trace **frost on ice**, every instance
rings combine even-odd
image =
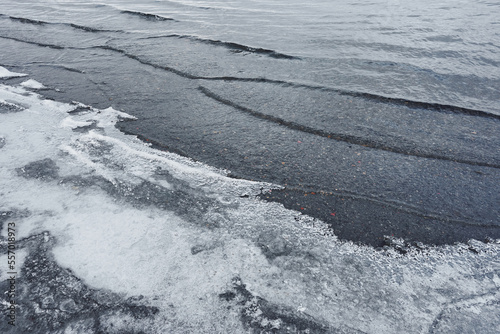
[[[0,265],[2,289],[6,289],[6,223],[16,223],[18,284],[18,331],[46,333],[130,332],[167,333],[432,333],[468,332],[497,333],[500,325],[499,301],[500,273],[499,243],[476,242],[435,248],[407,246],[405,256],[392,247],[381,250],[339,241],[322,222],[283,208],[280,204],[263,202],[256,197],[263,191],[273,191],[274,185],[227,178],[227,171],[219,170],[167,152],[156,151],[134,137],[122,134],[113,126],[118,120],[134,117],[110,108],[101,111],[78,103],[66,104],[48,100],[19,86],[0,85],[0,225],[2,229]],[[3,321],[0,327],[2,333],[15,333]]]

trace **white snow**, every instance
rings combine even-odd
[[[1,66],[0,67],[0,78],[5,78],[18,77],[22,77],[27,76],[27,74],[12,72],[5,68]]]
[[[31,79],[28,80],[23,82],[20,85],[26,88],[37,89],[42,89],[46,88],[44,85],[35,80]]]
[[[68,127],[72,129],[78,128],[79,127],[83,127],[91,125],[93,123],[90,121],[78,121],[71,117],[66,117],[68,118],[63,119],[60,124],[61,127]]]
[[[392,251],[383,252],[339,240],[330,234],[322,222],[283,208],[280,204],[263,202],[252,198],[240,198],[242,194],[254,195],[273,185],[228,178],[225,172],[170,153],[156,151],[133,137],[122,134],[114,126],[118,118],[133,117],[110,108],[102,110],[90,108],[87,113],[67,114],[78,106],[51,101],[18,87],[0,85],[0,100],[24,106],[25,110],[0,115],[0,138],[4,138],[4,146],[0,148],[0,193],[2,210],[29,210],[29,215],[16,219],[18,240],[47,230],[57,242],[52,252],[60,265],[71,270],[90,287],[108,289],[126,296],[144,295],[144,303],[160,307],[160,313],[151,326],[150,332],[189,332],[188,328],[199,333],[228,332],[243,332],[239,313],[228,309],[218,296],[232,287],[231,280],[238,275],[252,294],[310,316],[335,328],[344,328],[371,333],[427,333],[439,315],[443,320],[433,329],[434,333],[445,333],[457,328],[470,331],[474,322],[481,322],[485,328],[499,328],[500,314],[494,311],[500,285],[500,248],[498,243],[472,242],[479,255],[468,251],[469,244],[432,248],[423,253],[414,252],[404,257]],[[46,180],[22,177],[15,169],[48,157],[58,165],[60,178]],[[158,207],[155,189],[167,192],[176,200],[175,193],[186,192],[194,201],[174,203],[171,210]],[[88,186],[59,181],[68,176],[109,180],[111,188],[129,194],[128,199],[96,184]],[[272,259],[267,259],[258,244],[264,235],[267,244],[286,245],[292,252]],[[256,309],[255,318],[276,328],[283,326],[282,322],[263,318],[260,309]],[[94,122],[100,128],[86,133],[72,130]],[[116,327],[134,320],[109,317]],[[137,185],[148,184],[152,193],[139,193]],[[6,260],[0,256],[0,270],[4,279]],[[198,212],[194,209],[198,203],[206,203],[207,209]],[[459,309],[466,310],[466,317],[460,317]],[[170,176],[163,180],[159,170]],[[193,246],[202,250],[194,255]],[[5,226],[1,235],[6,236]]]

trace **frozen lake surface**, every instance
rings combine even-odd
[[[0,323],[1,333],[496,333],[500,331],[499,293],[500,279],[500,122],[498,49],[500,45],[499,6],[495,3],[442,1],[414,4],[380,1],[301,2],[297,1],[31,1],[4,2],[0,7],[0,267],[2,291],[12,291],[11,276],[15,275],[16,328],[5,317]],[[8,268],[9,232],[15,231],[15,266]],[[3,313],[9,314],[9,293],[2,296]]]

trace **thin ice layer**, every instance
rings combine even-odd
[[[271,332],[350,333],[446,333],[458,327],[470,333],[480,327],[485,332],[495,332],[500,324],[500,315],[493,311],[498,305],[500,278],[500,244],[475,242],[437,248],[407,247],[404,257],[398,251],[404,242],[382,251],[337,240],[323,223],[273,203],[262,202],[256,198],[259,193],[273,189],[273,185],[228,178],[227,173],[170,153],[156,151],[133,137],[121,133],[113,127],[117,120],[130,117],[113,109],[99,110],[75,103],[71,105],[48,100],[23,88],[1,85],[0,100],[23,107],[18,112],[1,114],[0,192],[2,199],[0,211],[5,212],[1,246],[5,247],[6,223],[15,221],[18,244],[28,255],[19,258],[18,267],[41,278],[22,281],[28,291],[41,290],[52,297],[36,303],[25,296],[22,301],[54,323],[47,332],[59,333],[65,329],[80,332],[95,332],[96,321],[84,316],[93,310],[89,300],[99,300],[99,330],[111,332],[146,330],[151,333]],[[67,317],[62,326],[55,321],[57,312],[68,314],[83,312],[81,317]],[[67,293],[65,298],[52,289],[59,280]],[[2,278],[7,268],[1,262]],[[44,258],[36,257],[44,248]]]

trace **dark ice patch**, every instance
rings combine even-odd
[[[0,138],[0,149],[4,147],[5,145],[5,138],[1,137]]]
[[[205,250],[205,247],[202,245],[196,245],[191,248],[191,254],[194,255],[195,255]]]
[[[195,255],[208,249],[210,249],[205,245],[196,245],[192,247],[191,248],[191,254],[194,255]]]
[[[76,108],[68,112],[68,114],[74,115],[78,115],[85,114],[92,112],[92,108],[88,106],[84,106],[78,105]]]
[[[298,189],[289,188],[260,194],[259,198],[271,202],[277,202],[283,204],[285,208],[300,212],[309,216],[320,219],[331,227],[334,234],[342,240],[349,240],[354,242],[379,248],[390,247],[403,254],[407,253],[409,249],[420,248],[421,243],[428,245],[437,245],[452,244],[456,242],[466,243],[469,239],[485,240],[489,237],[496,239],[500,236],[500,228],[492,224],[487,225],[475,224],[472,220],[454,219],[442,214],[423,212],[401,202],[396,205],[390,202],[364,196],[353,192],[341,191],[328,192],[319,190],[309,191]],[[264,250],[264,255],[268,256]]]
[[[42,160],[32,162],[20,168],[17,168],[16,171],[18,175],[26,178],[32,178],[39,179],[45,181],[53,180],[58,178],[59,167],[57,165],[51,158],[47,158]]]
[[[233,292],[231,291],[227,291],[227,292],[219,294],[219,298],[224,299],[222,300],[230,301],[236,298],[237,295]]]
[[[98,127],[97,125],[97,121],[92,121],[91,124],[83,126],[80,126],[72,129],[73,132],[83,133],[87,133],[91,130],[103,129],[102,127]]]
[[[15,104],[9,103],[5,103],[0,101],[0,114],[1,114],[13,113],[22,111],[26,108],[24,108]]]
[[[408,242],[401,238],[397,238],[390,236],[384,236],[384,244],[381,249],[385,251],[389,249],[392,249],[399,253],[403,255],[413,251],[424,251],[430,248],[421,242]]]

